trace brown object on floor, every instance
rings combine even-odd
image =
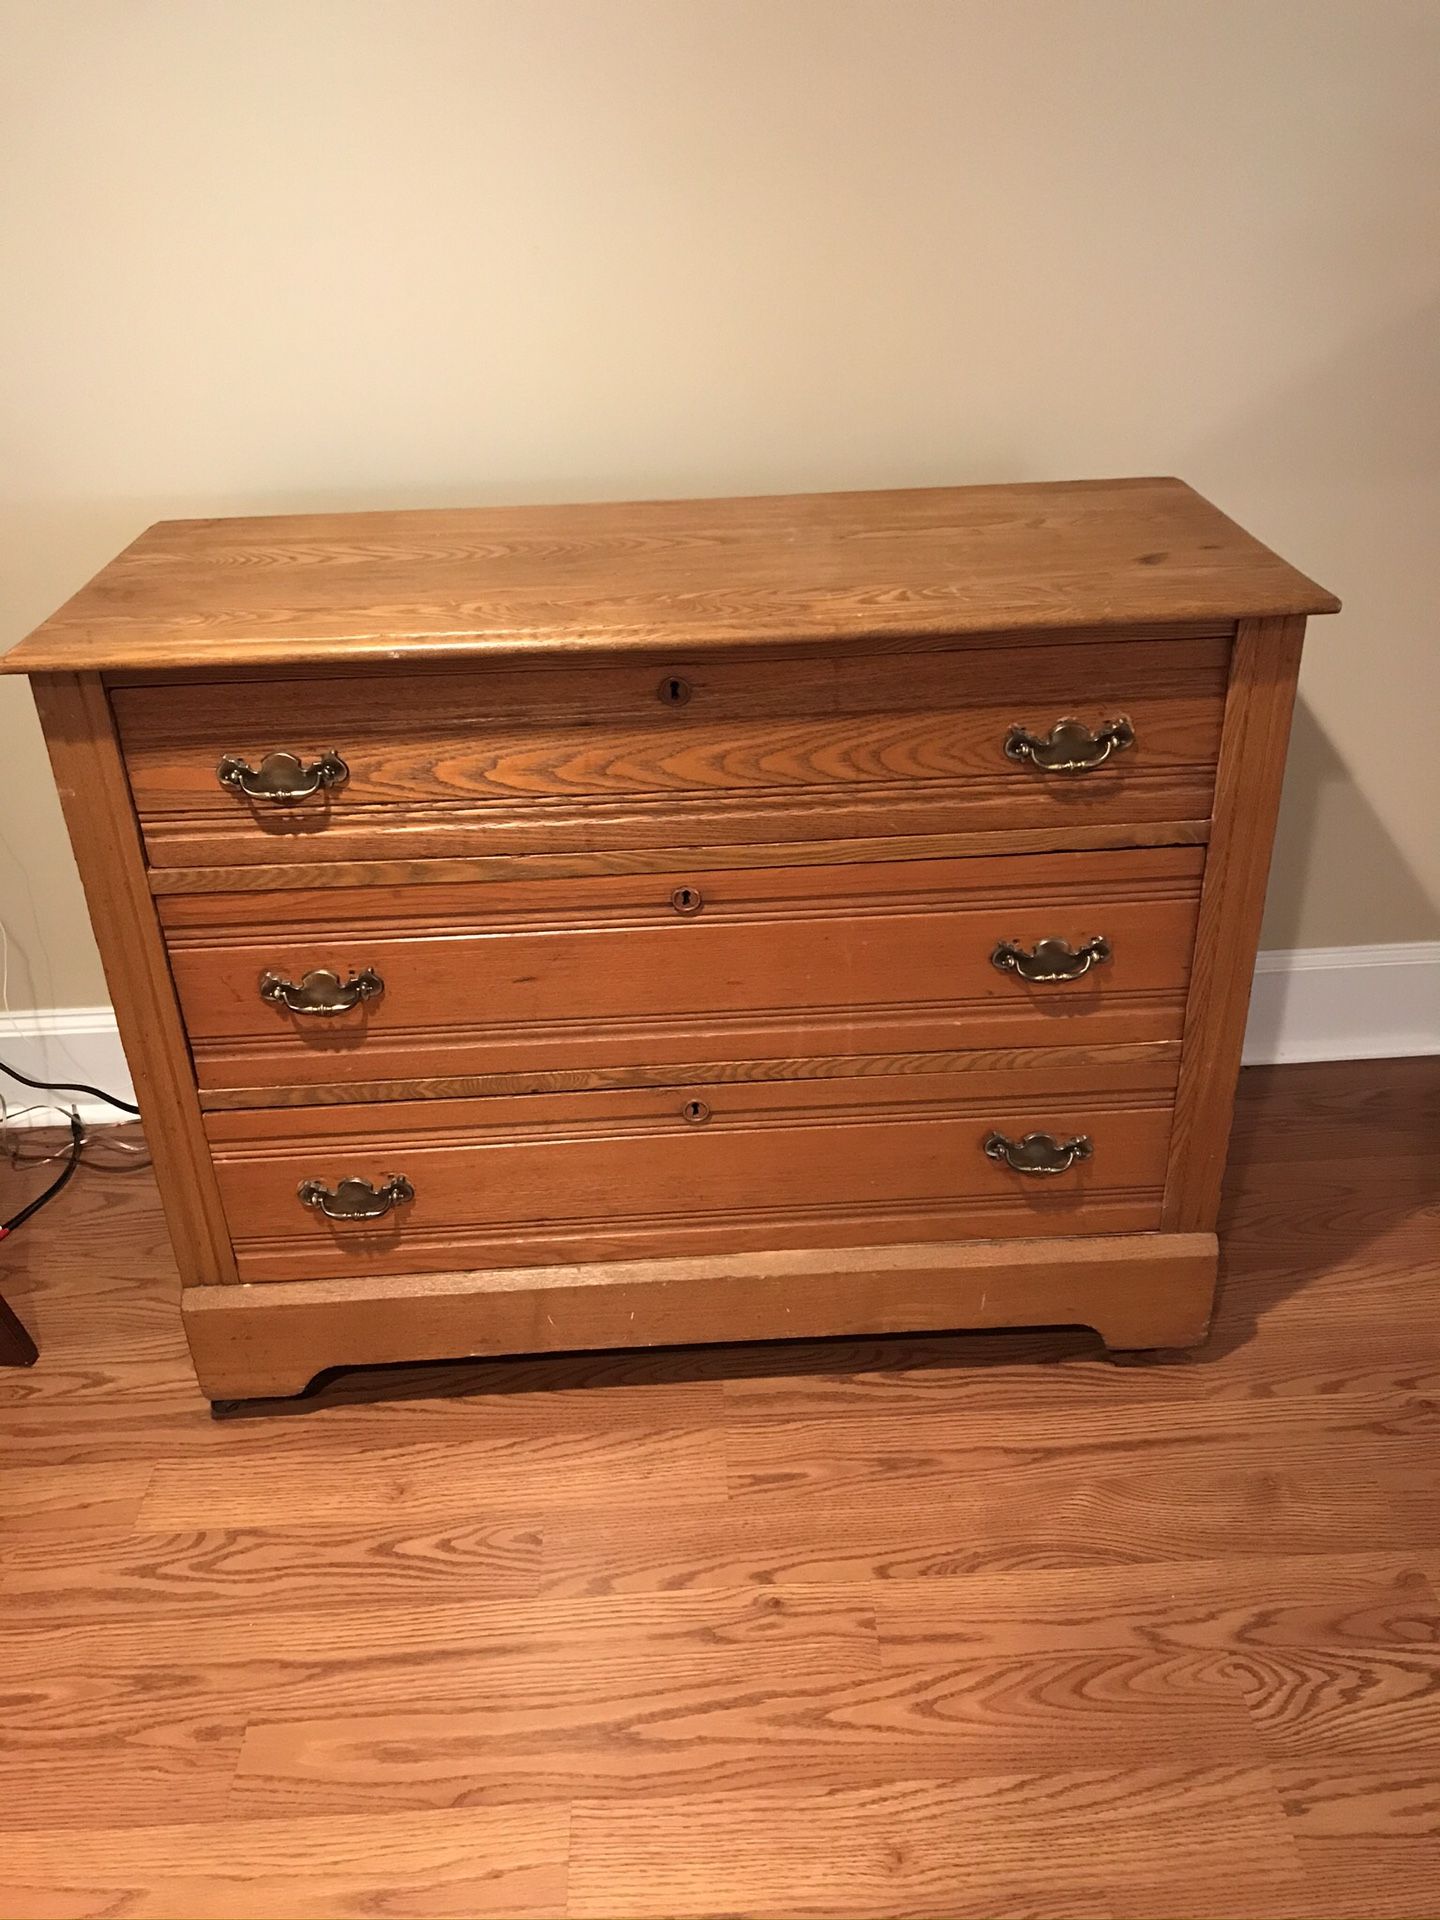
[[[269,1414],[213,1423],[197,1398],[174,1308],[177,1282],[150,1176],[88,1173],[0,1252],[0,1276],[42,1338],[42,1366],[0,1378],[0,1607],[13,1694],[0,1761],[0,1912],[22,1916],[474,1916],[945,1920],[1434,1920],[1440,1881],[1440,1240],[1436,1230],[1440,1060],[1252,1070],[1243,1077],[1222,1219],[1227,1253],[1213,1338],[1177,1360],[1116,1368],[1088,1332],[1000,1333],[528,1359],[347,1374]]]
[[[31,1366],[37,1358],[37,1349],[26,1328],[2,1296],[0,1296],[0,1366]]]
[[[1190,1346],[1204,1338],[1214,1298],[1218,1196],[1305,622],[1339,604],[1176,479],[1148,479],[719,500],[166,523],[151,529],[0,664],[31,679],[154,1153],[200,1386],[215,1400],[299,1392],[324,1367],[507,1353],[1084,1322],[1116,1350]]]

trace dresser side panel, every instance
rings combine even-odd
[[[1217,773],[1216,792],[1184,1029],[1163,1219],[1166,1230],[1186,1232],[1213,1230],[1217,1216],[1305,628],[1303,617],[1241,621],[1234,646]]]
[[[152,896],[124,767],[105,690],[96,675],[38,674],[32,684],[67,826],[89,906],[93,928],[140,1105],[171,1241],[183,1285],[235,1282],[234,1259],[203,1125],[188,1047]]]

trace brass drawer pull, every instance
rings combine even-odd
[[[310,797],[320,791],[339,787],[349,779],[349,768],[336,750],[329,750],[308,766],[287,751],[268,754],[257,770],[235,755],[226,755],[219,763],[215,772],[221,785],[240,791],[248,798],[266,800],[278,805],[291,804]]]
[[[1078,719],[1069,716],[1056,722],[1047,737],[1037,737],[1018,724],[1010,728],[1002,745],[1006,756],[1017,762],[1029,761],[1042,771],[1070,775],[1085,773],[1099,767],[1115,752],[1130,748],[1136,739],[1129,719],[1118,717],[1093,732]]]
[[[1029,952],[1016,942],[1005,940],[998,943],[991,956],[992,964],[1001,971],[1012,971],[1027,982],[1050,983],[1080,979],[1094,966],[1108,962],[1111,957],[1111,946],[1103,936],[1096,936],[1076,950],[1060,937],[1040,939]]]
[[[1017,1173],[1034,1176],[1058,1175],[1068,1170],[1075,1162],[1089,1159],[1094,1151],[1090,1136],[1079,1135],[1062,1142],[1047,1132],[1031,1132],[1017,1142],[997,1131],[992,1131],[983,1142],[985,1155],[998,1163],[1003,1163]]]
[[[414,1199],[414,1191],[410,1182],[401,1175],[393,1175],[378,1190],[359,1177],[345,1177],[333,1191],[317,1180],[302,1181],[297,1188],[297,1196],[304,1205],[318,1210],[330,1219],[340,1221],[365,1221],[378,1219],[386,1215],[397,1205]]]
[[[347,1012],[362,1002],[380,997],[384,991],[383,979],[367,967],[357,974],[352,970],[348,979],[342,982],[334,972],[324,969],[307,970],[298,984],[277,973],[267,972],[260,976],[259,990],[261,998],[271,1004],[282,1005],[295,1014],[331,1016]]]

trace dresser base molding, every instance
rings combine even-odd
[[[182,1303],[187,1332],[202,1390],[212,1401],[295,1395],[327,1368],[585,1350],[1045,1325],[1092,1326],[1110,1349],[1184,1348],[1201,1342],[1209,1326],[1217,1267],[1217,1240],[1212,1233],[1092,1236],[1039,1242],[951,1242],[678,1258],[460,1273],[189,1288]]]

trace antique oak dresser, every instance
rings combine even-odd
[[[779,498],[183,521],[153,526],[3,663],[31,677],[158,1173],[200,1385],[213,1400],[297,1392],[326,1367],[439,1357],[925,1329],[1083,1323],[1113,1348],[1188,1346],[1205,1335],[1216,1274],[1218,1197],[1305,618],[1338,604],[1174,478]]]

